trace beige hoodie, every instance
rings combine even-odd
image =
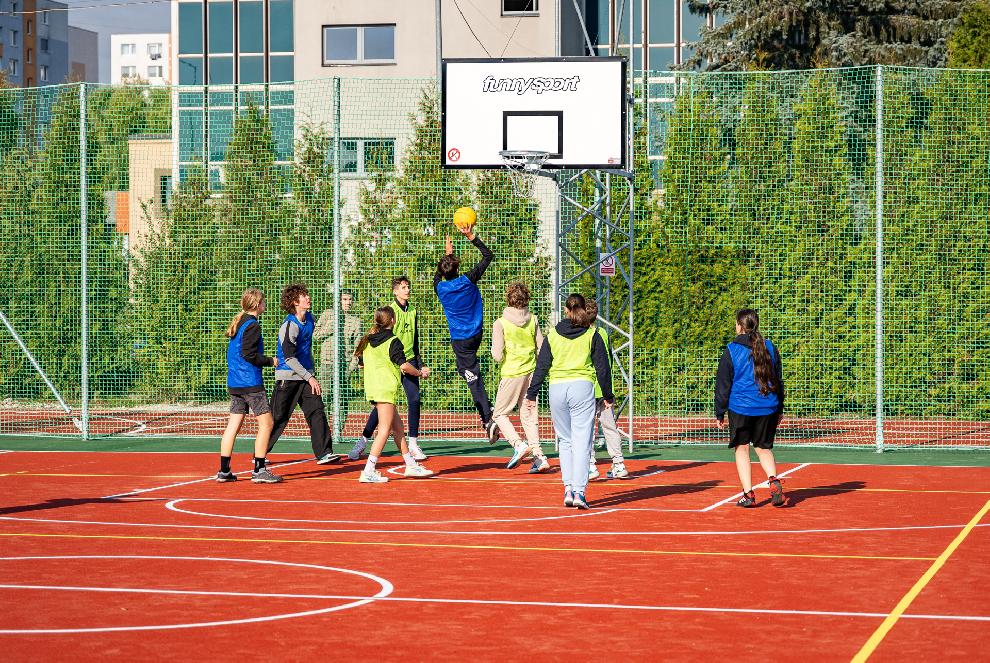
[[[493,324],[492,337],[492,345],[491,350],[492,356],[497,363],[501,363],[504,359],[504,351],[505,347],[504,336],[501,319],[497,319]],[[503,311],[502,316],[511,323],[521,327],[527,324],[532,316],[535,318],[527,308],[522,308],[506,307]],[[536,349],[538,353],[543,341],[543,335],[537,319],[536,336]]]

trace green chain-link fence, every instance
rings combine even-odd
[[[560,202],[552,183],[540,179],[528,198],[515,198],[503,171],[443,171],[439,165],[439,115],[434,80],[332,79],[271,86],[153,88],[81,84],[0,92],[0,225],[0,268],[7,277],[0,303],[10,327],[0,328],[5,369],[0,375],[0,433],[118,435],[218,435],[226,420],[225,330],[245,286],[262,287],[270,301],[262,321],[267,350],[274,349],[281,287],[296,280],[308,284],[318,325],[318,369],[329,413],[341,412],[334,427],[352,438],[362,429],[367,409],[351,359],[354,328],[367,330],[374,308],[391,300],[391,277],[407,273],[420,316],[421,356],[436,372],[423,383],[422,440],[482,437],[467,389],[457,376],[431,279],[455,208],[469,204],[479,211],[479,234],[497,256],[480,284],[485,298],[486,343],[510,280],[524,279],[534,292],[533,308],[545,327],[551,321],[554,222]],[[636,426],[637,443],[724,443],[711,417],[714,375],[720,351],[732,336],[734,311],[745,304],[761,310],[763,331],[781,347],[788,395],[781,442],[851,446],[990,447],[988,406],[990,290],[986,277],[990,189],[990,73],[869,67],[845,70],[654,75],[637,103]],[[479,257],[473,247],[455,236],[455,249],[468,267]],[[28,351],[68,406],[67,414],[28,357]],[[486,359],[487,383],[494,398],[498,367]],[[545,407],[542,433],[552,435]],[[305,432],[300,420],[289,433]]]

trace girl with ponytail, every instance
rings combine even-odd
[[[227,386],[231,398],[230,417],[221,441],[220,464],[217,481],[221,483],[236,481],[237,477],[231,470],[230,464],[234,442],[249,409],[256,415],[258,430],[255,443],[254,468],[251,478],[253,483],[278,483],[283,479],[266,468],[267,450],[274,423],[262,376],[262,367],[277,366],[277,359],[265,355],[259,320],[266,307],[265,294],[257,288],[248,288],[242,294],[239,313],[232,320],[225,333],[229,341],[227,351]]]
[[[720,430],[725,427],[725,416],[727,411],[730,436],[729,447],[734,449],[737,470],[744,492],[736,505],[749,508],[756,504],[751,473],[750,444],[754,447],[762,467],[767,474],[772,505],[783,506],[784,498],[781,482],[776,476],[775,461],[772,450],[784,403],[784,390],[780,354],[776,347],[760,333],[758,312],[751,309],[741,309],[736,315],[736,337],[727,346],[720,359],[715,388],[715,419]]]
[[[430,369],[426,367],[418,368],[406,358],[406,352],[402,342],[393,332],[395,321],[395,312],[389,305],[376,309],[373,327],[360,341],[354,353],[363,366],[365,393],[368,401],[375,406],[378,414],[378,426],[364,469],[359,477],[359,483],[384,483],[388,481],[376,468],[377,461],[391,433],[402,454],[405,464],[404,477],[428,477],[434,473],[418,463],[410,451],[404,433],[402,421],[396,409],[397,395],[402,390],[401,374],[422,378],[430,376]]]

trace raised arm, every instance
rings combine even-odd
[[[480,251],[482,258],[480,262],[466,274],[467,278],[473,283],[477,283],[480,279],[494,258],[493,252],[483,243],[481,239],[472,232],[468,237],[472,244]]]

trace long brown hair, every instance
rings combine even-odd
[[[393,327],[395,322],[395,315],[393,309],[389,306],[377,308],[374,317],[374,322],[369,332],[362,338],[354,352],[354,356],[361,356],[370,341],[371,336],[385,329],[389,329]]]
[[[573,293],[568,296],[565,305],[566,317],[576,326],[581,327],[589,327],[595,319],[589,313],[587,305],[587,301],[581,294]]]
[[[245,290],[242,294],[240,304],[241,310],[232,320],[225,333],[226,337],[232,338],[236,335],[239,324],[244,315],[248,313],[255,313],[265,301],[265,295],[260,289],[251,287]]]
[[[773,360],[766,346],[764,338],[759,330],[759,317],[757,311],[750,309],[740,309],[736,315],[736,322],[745,334],[749,334],[751,341],[751,354],[754,366],[754,372],[761,394],[765,396],[775,389],[773,382],[775,378]]]

